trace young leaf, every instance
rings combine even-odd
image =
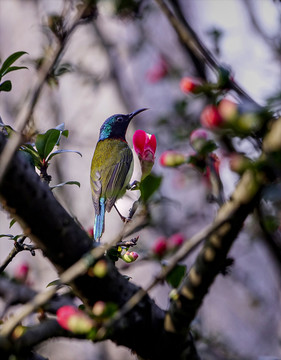
[[[35,146],[38,151],[39,154],[41,159],[46,159],[51,152],[58,143],[61,135],[61,131],[56,129],[49,129],[46,133],[42,134],[38,134],[36,139]]]
[[[11,234],[0,234],[0,238],[5,237],[7,237],[11,239],[13,238],[13,235]]]
[[[82,154],[78,151],[72,150],[60,149],[62,150],[57,150],[50,154],[48,158],[48,161],[53,157],[59,154],[64,153],[69,153],[69,152],[78,154],[79,155],[82,157]]]
[[[10,228],[16,223],[16,219],[12,219],[10,222],[9,227]]]
[[[10,67],[9,67],[5,73],[5,75],[10,72],[15,71],[22,69],[29,69],[25,66],[12,66]]]
[[[12,87],[12,84],[10,80],[7,80],[0,84],[0,92],[2,91],[7,92],[11,91]]]
[[[146,177],[140,184],[141,197],[144,202],[147,202],[152,195],[158,190],[161,184],[162,178],[161,176],[157,176],[151,173],[151,174]]]
[[[14,62],[18,59],[25,54],[27,54],[27,52],[21,51],[17,52],[16,52],[11,55],[4,61],[0,70],[0,77],[3,77],[7,72],[7,71]]]
[[[180,284],[182,280],[185,275],[186,271],[186,266],[184,265],[176,265],[176,266],[169,274],[166,279],[167,283],[173,288],[177,288]]]
[[[52,190],[55,188],[61,187],[65,185],[78,185],[76,186],[80,187],[80,183],[77,181],[67,181],[62,183],[61,183],[50,187],[51,191]]]
[[[24,144],[20,149],[22,152],[30,155],[32,159],[33,163],[32,165],[37,166],[35,167],[40,167],[41,162],[40,159],[39,153],[35,150],[31,144]]]

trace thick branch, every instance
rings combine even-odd
[[[56,200],[46,184],[42,183],[32,167],[23,158],[18,152],[12,161],[0,187],[0,192],[2,204],[19,222],[28,236],[40,247],[59,272],[64,271],[92,248],[92,241],[88,236],[69,215]],[[188,337],[169,333],[164,331],[164,319],[165,313],[146,295],[137,306],[117,323],[111,333],[110,338],[118,344],[129,347],[145,358],[156,359],[177,359],[183,351],[191,351],[196,359],[195,352]],[[139,288],[132,283],[127,281],[117,270],[112,263],[108,261],[108,272],[106,277],[99,279],[86,274],[76,279],[73,285],[77,293],[87,305],[92,305],[99,300],[115,302],[120,308]],[[4,137],[0,135],[0,153],[6,143]]]

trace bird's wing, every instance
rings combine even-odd
[[[127,183],[130,179],[129,180],[128,175],[133,159],[133,155],[131,149],[127,147],[121,150],[121,158],[119,162],[113,166],[111,168],[109,175],[108,183],[105,191],[106,199],[106,210],[109,212],[118,198],[120,198],[124,194]]]
[[[96,215],[99,215],[100,211],[100,204],[99,204],[101,192],[102,191],[101,176],[99,171],[96,171],[95,173],[91,175],[91,179],[92,197]]]

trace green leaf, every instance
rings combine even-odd
[[[167,283],[173,288],[177,288],[180,284],[182,280],[185,275],[186,271],[186,266],[184,265],[176,265],[176,266],[169,274],[166,279]]]
[[[0,234],[0,238],[7,237],[11,239],[13,238],[13,235],[11,234]]]
[[[9,227],[10,228],[16,223],[16,219],[12,219],[10,222]]]
[[[0,77],[2,77],[9,72],[8,70],[13,63],[18,59],[25,54],[27,54],[27,52],[21,51],[17,52],[16,52],[11,55],[4,61],[0,70]],[[12,71],[11,69],[10,71]]]
[[[142,182],[141,180],[140,186],[141,196],[142,200],[146,203],[153,194],[158,190],[160,186],[162,181],[162,177],[160,176],[155,175],[151,173],[151,174],[146,177]]]
[[[9,67],[7,71],[6,70],[5,75],[10,72],[19,70],[24,69],[29,69],[25,66],[11,66],[13,67]]]
[[[24,144],[20,149],[22,152],[28,154],[31,158],[31,159],[27,159],[30,161],[32,159],[31,163],[34,166],[38,167],[40,169],[41,160],[39,154],[33,147],[31,144]]]
[[[50,154],[48,158],[48,161],[53,157],[59,154],[64,153],[75,153],[81,156],[82,158],[82,154],[78,151],[72,150],[60,149],[62,150],[57,150]]]
[[[76,186],[80,187],[80,183],[77,181],[67,181],[62,183],[61,183],[50,187],[51,191],[52,190],[55,188],[61,187],[65,185],[78,185]]]
[[[49,283],[48,283],[46,287],[55,286],[62,285],[60,281],[60,279],[57,279],[53,281]]]
[[[0,84],[0,92],[2,91],[7,92],[11,91],[12,87],[12,84],[10,80],[7,80]]]
[[[38,134],[36,139],[35,146],[38,151],[39,155],[41,159],[46,159],[51,152],[58,143],[60,139],[61,135],[61,131],[56,129],[49,129],[46,133],[42,134]]]

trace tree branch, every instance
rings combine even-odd
[[[3,206],[7,211],[11,211],[26,233],[45,254],[61,274],[92,248],[92,241],[56,200],[47,185],[41,182],[31,165],[23,158],[21,154],[17,153],[12,160],[0,186],[0,195]],[[161,310],[147,294],[129,313],[117,322],[108,337],[119,345],[123,345],[135,351],[144,358],[157,359],[180,358],[180,354],[184,351],[191,352],[196,360],[197,355],[189,335],[177,335],[164,331],[164,322],[165,312]],[[75,293],[82,298],[85,304],[91,306],[98,300],[114,302],[120,307],[125,303],[138,291],[138,287],[124,278],[110,261],[106,259],[108,271],[106,276],[102,279],[85,274],[80,276],[72,283]],[[4,137],[0,135],[0,153],[3,149],[5,144]]]

